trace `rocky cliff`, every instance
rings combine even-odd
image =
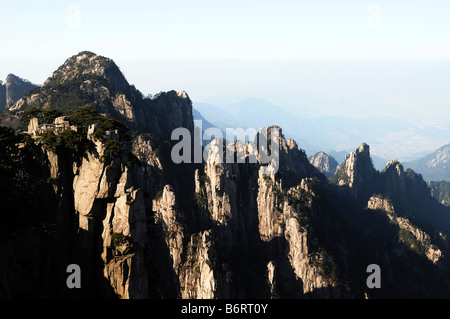
[[[35,137],[15,135],[9,130],[0,132],[12,140],[1,153],[2,185],[17,185],[0,193],[6,208],[1,216],[0,296],[4,298],[36,297],[99,298],[307,298],[421,297],[448,296],[447,233],[449,229],[445,207],[434,201],[423,178],[392,160],[381,173],[373,169],[368,145],[364,144],[348,155],[331,180],[310,163],[305,153],[276,126],[258,132],[258,136],[271,140],[272,129],[279,130],[278,147],[272,143],[260,150],[255,143],[237,141],[226,144],[220,139],[214,139],[205,150],[206,158],[200,163],[173,163],[171,152],[174,142],[169,139],[173,128],[182,127],[193,133],[192,104],[186,92],[165,92],[149,100],[128,84],[113,61],[86,51],[66,61],[41,87],[17,102],[10,110],[19,114],[29,107],[49,108],[83,102],[90,103],[101,113],[127,124],[128,132],[102,132],[97,124],[55,134],[48,132]],[[366,286],[367,266],[374,263],[382,268],[382,288],[373,290]],[[71,264],[79,264],[82,276],[80,289],[68,289],[66,267]],[[262,151],[276,153],[280,161],[265,163]],[[226,161],[226,150],[235,151],[234,161]],[[26,198],[27,193],[32,201],[26,205],[16,198]],[[6,176],[12,162],[18,165],[16,170]]]
[[[374,169],[370,155],[370,147],[364,143],[344,158],[344,162],[337,168],[335,175],[332,177],[331,181],[341,186],[347,186],[357,198],[364,198],[371,194],[372,190],[371,190],[377,183],[377,174],[375,169]]]
[[[390,200],[376,194],[369,199],[367,207],[371,210],[383,212],[387,215],[392,225],[395,225],[398,229],[400,243],[404,243],[409,249],[416,250],[420,255],[420,253],[424,255],[434,264],[436,264],[444,262],[444,258],[443,253],[439,247],[431,243],[431,236],[415,225],[407,218],[398,216],[395,212],[395,210]],[[447,250],[447,245],[443,243],[443,236],[442,232],[437,234],[432,234],[433,236],[437,235],[433,242],[439,242],[443,249]]]
[[[5,108],[7,104],[6,103],[6,86],[2,83],[4,82],[0,81],[0,109],[4,109]]]
[[[438,182],[432,181],[427,183],[431,191],[431,195],[435,198],[443,205],[450,206],[450,182],[442,181]]]

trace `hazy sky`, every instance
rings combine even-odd
[[[362,116],[375,113],[401,115],[410,120],[434,122],[450,122],[450,117],[443,115],[450,104],[449,90],[450,68],[450,1],[379,0],[311,1],[234,1],[132,1],[0,1],[1,42],[0,59],[0,79],[4,79],[9,72],[40,84],[69,57],[83,50],[88,50],[114,59],[130,82],[145,93],[155,93],[162,90],[186,90],[194,101],[221,100],[219,98],[260,96],[288,109],[297,109],[307,116],[327,114],[351,114]]]

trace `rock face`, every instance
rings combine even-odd
[[[370,195],[370,189],[376,182],[376,172],[373,166],[370,154],[370,147],[364,143],[344,158],[343,164],[338,167],[336,172],[332,179],[333,182],[341,186],[345,185],[349,187],[354,195],[358,197],[365,197]]]
[[[286,140],[281,133],[280,140],[280,172],[265,175],[265,168],[256,163],[252,166],[242,164],[224,163],[212,160],[221,156],[220,140],[213,140],[210,146],[208,159],[204,165],[203,172],[196,171],[196,196],[198,205],[202,208],[199,212],[199,220],[203,220],[218,241],[214,244],[213,263],[214,280],[208,285],[216,288],[214,296],[237,297],[242,296],[233,291],[253,289],[245,279],[241,284],[236,278],[252,278],[264,268],[268,266],[269,274],[262,276],[266,281],[261,283],[261,278],[254,279],[269,289],[252,293],[257,296],[266,297],[303,297],[307,296],[326,297],[333,296],[334,284],[323,275],[317,261],[324,257],[319,253],[313,258],[312,238],[308,233],[308,227],[299,221],[300,209],[304,209],[313,214],[311,204],[306,198],[313,195],[305,178],[319,174],[309,163],[304,153],[297,148],[295,142]],[[232,265],[242,262],[228,256],[234,251],[241,251],[242,255],[235,256],[239,259],[246,254],[262,260],[261,264],[236,268]],[[251,145],[235,143],[227,146],[235,150],[241,147],[246,150],[246,162],[253,153]],[[289,166],[290,178],[284,187],[283,175],[287,170]],[[287,189],[296,177],[298,186]],[[224,262],[220,266],[217,261]],[[302,201],[308,202],[302,205]]]
[[[74,214],[78,219],[74,222],[78,225],[77,234],[77,245],[84,253],[79,257],[80,266],[93,274],[102,272],[112,291],[118,298],[148,298],[148,275],[145,263],[145,249],[148,240],[147,227],[146,204],[144,198],[144,187],[135,189],[133,183],[136,187],[140,183],[134,180],[134,175],[143,173],[136,167],[129,167],[125,165],[127,159],[126,154],[108,164],[101,160],[104,150],[104,144],[94,139],[95,151],[86,155],[79,164],[74,164],[72,168],[73,178],[72,187],[73,191],[67,193],[63,190],[63,197],[70,197],[73,192]],[[101,269],[97,269],[98,265],[92,263],[92,257],[101,258]],[[54,176],[60,179],[71,179],[70,175],[64,176],[59,172]],[[62,169],[51,164],[50,171],[60,171]],[[56,163],[55,159],[49,163]]]
[[[389,199],[383,198],[379,196],[372,196],[369,200],[367,207],[372,210],[385,212],[392,224],[399,228],[399,232],[400,242],[405,244],[411,249],[418,251],[423,254],[434,264],[443,263],[443,252],[436,246],[431,243],[431,236],[418,227],[413,224],[408,218],[400,217],[396,214],[393,206]],[[438,238],[439,241],[442,238]]]
[[[323,275],[317,261],[321,260],[324,256],[313,249],[311,242],[312,238],[309,234],[308,226],[302,225],[302,219],[298,217],[302,212],[298,211],[298,207],[293,207],[286,204],[284,212],[286,222],[284,235],[288,243],[289,249],[289,259],[293,267],[296,278],[300,279],[303,283],[303,293],[318,297],[327,298],[333,297],[332,288],[336,285],[330,279]],[[312,210],[312,204],[316,196],[308,187],[306,178],[297,189],[292,188],[288,193],[294,200],[302,200],[309,195],[309,203],[306,204],[306,209]],[[314,214],[313,210],[310,214]],[[316,291],[320,291],[319,295]]]
[[[177,275],[180,271],[181,257],[183,253],[183,246],[184,230],[177,212],[175,194],[168,184],[164,188],[162,193],[159,198],[155,199],[153,203],[153,208],[155,212],[155,219],[156,223],[160,224],[164,230],[165,234],[165,239],[170,252],[170,255],[173,261],[173,268]]]
[[[394,209],[392,204],[389,200],[384,198],[380,196],[372,196],[369,200],[367,206],[369,209],[374,210],[379,210],[389,214],[394,214]]]
[[[171,150],[175,143],[170,140],[172,129],[180,127],[193,133],[192,104],[185,91],[161,93],[151,99],[142,97],[126,80],[112,60],[83,51],[65,62],[40,88],[19,100],[10,110],[18,113],[29,106],[44,107],[64,100],[69,107],[73,100],[65,100],[61,92],[69,92],[80,101],[93,104],[98,110],[127,124],[132,137],[128,139],[116,133],[95,139],[97,125],[90,126],[85,134],[89,145],[78,156],[65,146],[52,149],[43,141],[21,146],[25,155],[30,146],[35,152],[28,160],[37,162],[40,173],[37,184],[48,191],[42,199],[53,213],[47,221],[24,227],[6,239],[0,238],[0,296],[10,298],[26,296],[84,298],[316,298],[412,297],[450,296],[448,289],[447,241],[445,231],[450,230],[445,207],[434,201],[427,185],[420,176],[394,160],[380,173],[373,168],[368,145],[363,144],[348,156],[330,180],[313,165],[294,140],[286,139],[280,127],[272,126],[279,131],[278,144],[269,143],[260,150],[255,144],[237,141],[224,145],[223,140],[215,139],[204,149],[207,157],[202,163],[173,163]],[[383,270],[382,289],[372,291],[366,286],[367,266],[376,262]],[[68,264],[79,264],[82,272],[82,289],[70,290],[66,285]],[[269,163],[263,161],[265,151],[279,156]],[[270,140],[274,133],[270,129],[257,132]],[[238,153],[226,161],[226,150]],[[109,156],[112,143],[118,149],[114,156]],[[23,168],[19,177],[32,173]]]
[[[432,181],[427,183],[427,184],[431,191],[431,195],[438,200],[441,204],[446,206],[450,206],[450,182],[443,181],[437,182]]]
[[[334,157],[323,152],[318,152],[313,156],[309,158],[310,163],[318,169],[326,176],[329,178],[333,177],[336,172],[338,165],[337,161],[334,158]]]
[[[184,299],[213,299],[218,297],[217,292],[218,285],[211,259],[211,245],[210,232],[206,231],[192,236],[187,248],[187,258],[180,275],[180,281],[181,297]]]
[[[29,91],[38,86],[13,74],[9,74],[6,79],[5,83],[0,81],[0,110],[4,109],[13,105]]]
[[[404,171],[403,166],[400,162],[394,160],[387,163],[385,168],[382,172],[383,179],[383,183],[382,187],[385,193],[389,194],[390,197],[395,197],[398,195],[405,194],[407,186],[406,175]]]

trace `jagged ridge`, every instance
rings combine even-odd
[[[400,163],[391,161],[383,172],[376,171],[371,162],[369,146],[364,144],[348,155],[331,182],[310,163],[304,151],[281,134],[279,171],[269,170],[260,162],[228,163],[207,161],[195,164],[174,164],[170,157],[172,128],[185,127],[193,133],[192,104],[186,93],[167,92],[150,99],[144,99],[124,81],[111,60],[83,52],[65,62],[43,86],[22,99],[10,110],[19,112],[28,106],[55,107],[54,101],[65,102],[69,92],[89,101],[99,110],[125,122],[135,132],[135,138],[127,143],[112,133],[98,140],[92,133],[86,137],[93,145],[77,158],[64,148],[52,150],[34,143],[24,143],[22,153],[33,147],[35,160],[43,168],[39,180],[52,197],[47,198],[55,215],[50,221],[53,231],[45,234],[37,228],[20,228],[1,243],[7,252],[0,258],[1,294],[8,297],[33,296],[148,298],[312,298],[416,297],[449,296],[446,279],[448,270],[446,238],[442,230],[448,230],[447,211],[432,198],[424,180],[411,170],[404,171]],[[86,285],[80,291],[69,291],[65,284],[65,268],[70,263],[77,263],[82,267]],[[366,266],[375,262],[388,271],[381,290],[369,290],[366,284]],[[36,244],[30,251],[45,253],[28,264],[14,247],[23,243],[26,237]],[[103,159],[110,142],[117,138],[122,148],[108,162]],[[226,146],[233,149],[244,148],[247,156],[258,157],[257,148],[237,142]],[[20,279],[29,267],[34,268],[33,283],[40,282],[41,286],[26,284]],[[221,140],[215,139],[210,146],[209,156],[213,158],[219,154]],[[406,215],[414,216],[418,222],[412,222]]]

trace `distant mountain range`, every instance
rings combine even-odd
[[[432,153],[421,158],[410,162],[405,162],[404,165],[405,167],[410,168],[417,172],[421,174],[426,181],[450,181],[450,143],[441,147]]]
[[[257,129],[271,125],[277,125],[281,126],[288,136],[294,138],[299,145],[308,152],[314,152],[314,145],[307,142],[313,139],[312,130],[308,122],[281,108],[263,99],[250,98],[239,102],[224,106],[217,106],[209,104],[197,103],[194,106],[207,120],[220,129],[224,130],[227,128],[253,128]]]
[[[385,116],[362,118],[339,116],[324,116],[313,118],[303,117],[301,113],[294,113],[263,99],[255,98],[251,98],[225,105],[194,102],[194,109],[198,110],[206,120],[222,130],[228,127],[252,127],[259,128],[274,124],[281,126],[286,136],[295,139],[300,147],[310,156],[320,151],[334,156],[340,164],[343,160],[344,156],[356,146],[362,143],[366,143],[371,145],[373,161],[376,169],[382,170],[388,161],[394,159],[402,161],[410,161],[426,154],[449,141],[444,138],[448,135],[446,129],[430,126],[420,127],[398,118]]]

